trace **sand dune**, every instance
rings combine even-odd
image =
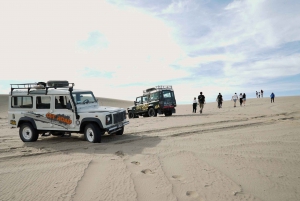
[[[217,103],[209,103],[205,105],[204,114],[192,113],[192,105],[178,105],[176,114],[170,117],[161,116],[149,118],[130,119],[130,123],[126,128],[123,136],[109,135],[104,136],[101,144],[93,144],[85,141],[82,135],[74,134],[70,137],[40,137],[36,143],[23,143],[19,138],[17,129],[11,129],[7,124],[7,96],[0,96],[0,200],[136,200],[140,201],[195,200],[268,200],[272,201],[293,200],[300,200],[300,108],[299,103],[300,97],[281,97],[275,99],[275,103],[270,104],[270,98],[256,99],[248,99],[246,106],[234,108],[232,101],[225,101],[221,109],[217,109]],[[127,108],[132,102],[109,99],[99,99],[100,104]]]

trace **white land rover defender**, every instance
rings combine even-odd
[[[79,90],[73,89],[74,84],[67,81],[48,81],[47,83],[43,82],[20,84],[11,84],[11,89],[9,97],[8,119],[9,123],[12,127],[19,127],[19,133],[20,137],[23,142],[32,142],[38,139],[39,134],[46,135],[61,135],[75,133],[79,133],[84,134],[86,140],[93,143],[101,142],[101,136],[106,132],[110,134],[122,135],[124,131],[124,126],[130,123],[126,119],[126,110],[122,108],[99,106],[97,99],[94,96],[92,91],[84,90]]]

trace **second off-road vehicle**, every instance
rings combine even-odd
[[[127,107],[128,113],[128,117],[131,118],[138,118],[139,116],[148,117],[153,117],[158,115],[156,114],[163,114],[166,116],[170,116],[177,111],[175,109],[176,105],[176,101],[173,88],[172,87],[172,86],[167,85],[169,86],[158,86],[144,90],[143,92],[143,96],[138,96],[134,102],[134,105],[128,108]]]

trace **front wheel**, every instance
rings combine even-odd
[[[133,112],[129,111],[131,112],[128,112],[128,115],[129,119],[134,118],[134,116]]]
[[[32,126],[33,125],[29,123],[25,123],[21,125],[19,132],[20,137],[23,142],[33,142],[37,140],[39,135],[37,130]]]
[[[91,123],[87,125],[84,130],[85,139],[88,141],[92,143],[96,143],[101,142],[101,132],[100,128],[95,124]]]

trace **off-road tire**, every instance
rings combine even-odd
[[[37,140],[39,136],[39,134],[37,130],[33,127],[31,123],[24,123],[20,126],[19,133],[20,137],[23,142],[32,142],[37,141]]]
[[[155,117],[156,115],[156,110],[155,112],[154,108],[149,108],[148,112],[148,116],[151,117]]]
[[[123,125],[122,129],[116,132],[116,135],[123,135],[124,131],[124,127]]]
[[[128,117],[129,119],[134,118],[134,116],[133,112],[129,111],[131,112],[128,112]]]
[[[86,125],[84,130],[84,134],[85,138],[88,142],[95,143],[100,143],[101,141],[101,135],[102,133],[98,125],[93,123],[90,123]]]

